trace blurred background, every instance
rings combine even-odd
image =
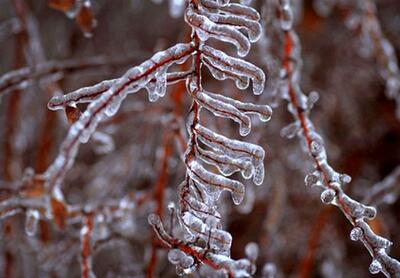
[[[28,76],[11,84],[0,83],[0,187],[14,188],[29,172],[42,173],[52,162],[68,129],[65,112],[47,110],[47,103],[52,96],[121,76],[127,69],[144,61],[157,51],[190,39],[190,28],[185,24],[182,13],[185,3],[178,1],[120,0],[92,0],[90,13],[77,20],[50,6],[47,0],[0,0],[0,80],[15,69],[34,69]],[[217,81],[204,69],[204,85],[211,92],[222,92],[240,99],[273,106],[273,117],[267,124],[256,121],[247,141],[257,143],[266,149],[266,179],[259,188],[247,181],[245,202],[238,206],[233,205],[228,194],[224,195],[220,207],[226,229],[233,235],[232,258],[244,258],[244,247],[249,242],[257,242],[260,248],[257,278],[266,262],[276,267],[276,277],[370,277],[368,270],[371,259],[363,244],[349,240],[350,225],[338,208],[321,204],[319,189],[304,187],[304,176],[314,169],[308,157],[304,154],[296,138],[290,140],[281,136],[281,129],[293,121],[287,109],[287,104],[278,98],[279,72],[283,53],[282,34],[276,23],[276,16],[269,0],[248,1],[262,13],[264,30],[263,38],[254,45],[247,59],[265,70],[268,78],[264,95],[254,97],[249,90],[239,92],[231,81]],[[400,259],[400,171],[395,169],[400,165],[400,119],[396,118],[396,103],[385,96],[385,81],[381,76],[374,54],[356,24],[360,1],[294,0],[296,29],[302,45],[303,66],[301,84],[304,92],[318,91],[320,98],[311,113],[311,118],[324,138],[329,160],[335,169],[352,177],[352,182],[343,190],[351,196],[378,207],[378,216],[370,223],[375,232],[394,241],[390,254]],[[180,84],[169,87],[166,97],[150,104],[145,92],[129,96],[116,116],[102,123],[99,128],[108,138],[94,138],[80,147],[78,156],[63,185],[63,191],[69,204],[99,203],[108,200],[119,200],[129,192],[142,196],[154,188],[160,173],[163,139],[171,124],[170,117],[176,103],[171,96],[180,90],[183,98],[180,109],[184,119],[192,101]],[[61,230],[41,219],[35,238],[24,233],[24,214],[18,214],[1,222],[0,253],[0,277],[79,277],[79,234],[76,227]],[[152,234],[147,223],[147,214],[155,209],[151,200],[131,214],[132,223],[119,229],[121,238],[103,246],[93,254],[93,266],[97,277],[144,277],[150,255]],[[377,4],[377,14],[383,33],[392,44],[396,53],[400,55],[400,2],[396,0],[379,0]],[[168,159],[168,180],[164,204],[177,199],[176,189],[185,176],[185,168],[176,150]],[[210,127],[234,138],[240,138],[234,123],[205,114],[204,119]],[[176,277],[174,267],[167,262],[165,250],[159,250],[156,277]],[[374,185],[391,175],[391,186],[384,193],[374,194]],[[231,51],[227,44],[218,47]],[[85,104],[79,107],[84,112]]]

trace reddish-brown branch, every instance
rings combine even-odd
[[[124,83],[120,84],[98,108],[89,116],[84,127],[78,130],[72,139],[69,145],[65,146],[65,157],[64,162],[58,170],[54,175],[49,182],[49,187],[51,191],[53,189],[58,179],[63,176],[64,173],[67,169],[68,161],[70,160],[71,152],[72,148],[76,145],[84,130],[86,130],[92,123],[92,122],[97,116],[102,111],[112,102],[114,97],[120,94],[125,90],[131,85],[137,81],[147,76],[155,71],[159,68],[169,63],[180,59],[188,55],[194,51],[194,47],[190,47],[189,49],[183,52],[176,56],[169,57],[159,63],[156,63],[143,72],[127,79]]]
[[[168,177],[168,161],[172,153],[171,135],[167,132],[164,137],[164,149],[160,167],[160,173],[155,187],[154,198],[156,202],[156,214],[162,219],[163,215],[164,203],[164,198],[165,188],[167,183]],[[156,238],[153,238],[152,243],[152,251],[150,260],[146,273],[149,278],[153,277],[157,261],[157,250],[158,248],[156,242]]]
[[[8,251],[6,251],[4,255],[5,256],[5,260],[4,277],[7,278],[11,278],[13,277],[14,261],[14,256]]]
[[[310,277],[313,267],[315,261],[315,257],[319,244],[321,236],[328,221],[329,217],[332,212],[332,207],[323,207],[316,218],[309,234],[309,238],[308,247],[305,255],[298,268],[298,273],[299,277],[304,278]]]
[[[7,182],[13,180],[13,171],[12,169],[14,161],[13,146],[14,138],[14,134],[18,125],[19,118],[18,115],[20,104],[21,94],[20,90],[15,90],[13,94],[10,96],[7,107],[5,129],[6,129],[4,141],[4,163],[3,167],[4,171],[4,177]],[[22,2],[14,0],[13,2],[14,9],[23,27],[22,31],[17,34],[15,38],[14,57],[14,67],[17,68],[22,66],[24,62],[24,58],[23,53],[24,48],[27,44],[27,37],[25,20],[26,12],[24,6]]]
[[[13,150],[14,134],[16,129],[18,125],[18,119],[19,121],[18,113],[20,104],[21,94],[20,90],[15,90],[13,94],[9,97],[8,104],[6,114],[5,134],[4,143],[4,159],[3,157],[4,162],[3,166],[4,176],[5,181],[13,181],[13,169],[12,169],[14,161],[14,154]]]
[[[296,93],[291,82],[291,77],[293,72],[291,59],[293,46],[293,42],[289,31],[285,31],[284,53],[285,57],[284,62],[284,68],[287,72],[289,83],[289,95],[290,101],[293,105],[295,107],[302,131],[307,144],[308,152],[310,155],[317,170],[321,172],[323,176],[323,180],[326,187],[337,191],[337,189],[332,186],[330,178],[326,172],[321,166],[320,162],[314,154],[313,156],[312,147],[312,139],[309,128],[307,127],[305,111],[300,107],[298,98]],[[349,214],[349,210],[346,205],[338,195],[338,201],[343,209],[347,218]],[[354,226],[355,224],[355,219],[349,219]]]
[[[172,243],[173,248],[176,248],[193,257],[198,261],[209,266],[214,269],[218,270],[220,269],[224,269],[228,274],[230,278],[234,277],[233,273],[232,272],[229,268],[221,266],[217,264],[213,261],[208,258],[202,253],[199,252],[195,250],[191,247],[187,245],[177,241],[176,241]]]
[[[40,135],[38,139],[38,145],[37,149],[38,149],[36,156],[36,172],[40,173],[46,170],[49,165],[51,152],[54,141],[53,134],[55,126],[56,120],[56,116],[50,109],[46,109],[44,116],[43,128]],[[46,86],[47,96],[49,97],[53,96],[55,91],[57,89],[55,84],[50,84]]]
[[[300,105],[299,95],[302,92],[295,91],[292,81],[293,68],[292,67],[293,63],[291,61],[294,43],[291,37],[291,31],[284,31],[285,38],[284,39],[284,58],[283,67],[287,73],[289,97],[291,103],[294,107],[295,111],[295,118],[297,118],[300,123],[300,127],[302,131],[302,135],[306,142],[307,146],[307,151],[311,158],[315,166],[316,170],[322,174],[322,180],[324,187],[334,191],[335,193],[335,200],[336,204],[340,209],[352,225],[354,227],[358,227],[357,218],[353,215],[352,210],[343,198],[348,196],[344,194],[340,186],[339,187],[335,186],[334,181],[331,180],[331,175],[326,167],[323,167],[317,155],[313,154],[312,147],[313,139],[310,133],[310,130],[307,125],[307,121],[308,119],[305,111]],[[366,235],[364,231],[360,239],[371,254],[374,259],[382,255],[377,251],[376,242],[372,242],[370,238]],[[384,265],[382,272],[392,275],[395,270],[390,268],[391,266]],[[394,262],[398,263],[396,260],[389,258]]]
[[[82,227],[81,252],[81,260],[82,258],[81,267],[81,277],[84,278],[90,278],[91,266],[91,248],[90,244],[91,236],[93,229],[93,216],[91,215],[86,215],[84,218],[83,229]]]

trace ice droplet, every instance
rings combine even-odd
[[[26,216],[25,227],[25,231],[28,236],[33,236],[35,235],[37,230],[38,222],[40,216],[38,211],[30,209],[30,210],[27,211]]]
[[[347,184],[351,182],[351,177],[349,175],[345,174],[341,174],[340,173],[339,178],[342,183],[343,184]]]
[[[350,233],[350,239],[353,241],[357,241],[362,237],[363,233],[362,229],[360,227],[356,227],[352,229]]]
[[[280,135],[283,137],[290,139],[294,138],[297,134],[299,130],[300,129],[298,124],[295,122],[288,125],[281,129]]]
[[[326,204],[329,204],[334,200],[336,193],[333,189],[328,189],[324,190],[321,194],[321,201]]]
[[[148,215],[148,223],[151,225],[156,226],[161,224],[161,220],[160,220],[159,216],[153,213],[152,213]]]
[[[371,262],[371,263],[369,267],[369,270],[371,274],[378,274],[381,270],[382,272],[382,266],[380,262],[375,259]]]
[[[282,0],[281,3],[281,12],[280,25],[283,30],[287,31],[291,29],[292,28],[293,20],[293,14],[292,9],[291,9],[289,0]]]
[[[305,176],[305,184],[307,187],[311,187],[323,184],[321,182],[321,175],[319,171],[315,171],[312,173],[310,173]]]
[[[171,249],[168,253],[168,258],[169,262],[175,265],[179,264],[180,261],[182,256],[182,251],[181,251],[177,249]]]
[[[245,252],[247,259],[248,257],[250,261],[255,261],[257,259],[259,251],[258,245],[252,241],[245,246]]]
[[[262,273],[262,277],[265,278],[271,278],[276,277],[277,271],[275,264],[271,263],[267,263],[263,266]]]
[[[311,142],[310,146],[310,150],[313,156],[318,156],[322,150],[323,146],[322,146],[321,142],[320,142],[316,140],[315,140]]]
[[[368,218],[366,219],[371,219],[375,218],[376,214],[376,209],[373,207],[367,206],[366,208],[365,206],[364,213],[364,217]]]

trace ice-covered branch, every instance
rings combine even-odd
[[[260,37],[261,27],[258,22],[259,16],[255,10],[240,4],[231,4],[227,1],[189,1],[185,14],[185,20],[193,28],[192,39],[195,50],[192,60],[193,74],[186,77],[187,92],[193,101],[186,125],[189,139],[184,157],[186,168],[186,178],[179,188],[179,208],[177,212],[180,225],[185,237],[179,240],[166,233],[160,220],[154,216],[149,217],[149,221],[162,241],[170,248],[169,259],[176,267],[178,273],[190,273],[202,265],[208,265],[216,276],[219,271],[231,277],[248,277],[255,273],[254,262],[247,259],[235,260],[230,258],[232,236],[222,228],[220,213],[218,211],[218,201],[223,190],[230,192],[234,203],[239,204],[243,200],[245,191],[244,184],[229,177],[239,171],[246,180],[252,178],[255,184],[260,185],[264,178],[264,151],[260,146],[242,141],[231,139],[208,128],[201,122],[201,109],[206,109],[216,116],[229,119],[239,124],[239,132],[243,137],[251,132],[251,114],[257,115],[264,122],[270,119],[272,111],[268,106],[242,102],[220,94],[209,92],[203,89],[202,74],[202,66],[206,65],[213,77],[219,80],[232,79],[240,90],[246,89],[252,79],[254,94],[258,95],[262,93],[264,87],[265,75],[262,70],[247,61],[227,55],[222,51],[205,44],[211,38],[235,45],[239,56],[244,56],[250,51],[250,44]],[[215,167],[219,171],[212,171],[209,166]]]
[[[398,166],[386,177],[381,181],[373,185],[370,190],[367,191],[366,195],[363,200],[363,202],[371,205],[378,206],[384,203],[391,204],[395,202],[398,198],[400,191],[400,167]]]
[[[386,254],[386,249],[393,243],[375,234],[371,229],[366,221],[375,217],[376,212],[375,208],[363,204],[350,198],[342,189],[343,186],[351,181],[350,177],[344,174],[337,173],[328,163],[326,151],[322,137],[316,130],[309,116],[310,111],[318,96],[314,93],[307,96],[302,92],[300,87],[302,58],[301,57],[301,49],[298,37],[292,26],[292,12],[290,1],[286,0],[280,0],[281,14],[280,22],[284,35],[284,51],[283,72],[282,76],[283,82],[283,98],[287,99],[289,112],[293,115],[295,122],[282,130],[282,134],[288,137],[297,136],[304,151],[308,153],[313,162],[315,168],[314,172],[306,176],[305,180],[306,186],[319,186],[323,188],[321,195],[321,201],[327,204],[337,205],[353,226],[350,236],[353,241],[361,241],[370,253],[373,259],[369,269],[371,273],[375,274],[381,272],[390,277],[399,277],[400,273],[400,263]]]
[[[89,103],[96,99],[109,90],[116,83],[121,81],[119,77],[119,79],[115,79],[102,81],[95,85],[88,87],[81,88],[75,91],[66,94],[62,96],[58,96],[54,97],[50,100],[48,104],[48,108],[52,110],[64,109],[69,106],[72,107],[79,103]],[[182,72],[167,73],[166,80],[167,84],[173,84],[177,82],[184,81],[192,74],[192,71],[188,71]],[[150,82],[155,83],[157,79],[153,78]]]
[[[45,61],[32,66],[20,68],[3,74],[0,78],[0,95],[5,94],[15,89],[21,89],[25,88],[35,81],[60,79],[63,75],[80,71],[92,69],[97,69],[100,67],[109,67],[128,64],[138,60],[138,55],[133,54],[123,59],[109,59],[103,56],[99,56],[87,58],[58,61]]]
[[[362,30],[363,42],[365,48],[371,47],[378,65],[380,74],[386,83],[386,96],[396,101],[397,106],[396,113],[398,118],[400,119],[400,74],[398,60],[392,43],[387,39],[382,30],[377,14],[377,8],[374,0],[367,0],[359,2],[363,13],[360,25]]]
[[[51,191],[55,186],[59,186],[65,174],[72,165],[76,155],[79,144],[87,142],[101,120],[107,117],[113,116],[118,110],[121,103],[129,93],[134,93],[142,88],[147,87],[149,94],[149,99],[154,100],[165,94],[165,88],[166,84],[168,67],[175,63],[179,63],[183,62],[191,55],[194,50],[193,44],[179,44],[164,51],[156,53],[152,58],[142,63],[142,64],[127,71],[124,76],[116,82],[99,98],[93,101],[79,119],[71,126],[67,135],[61,147],[60,152],[52,164],[47,170],[45,174],[48,180],[48,186]],[[148,86],[153,78],[157,80],[155,88]]]

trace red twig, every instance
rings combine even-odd
[[[299,277],[304,278],[310,277],[313,267],[315,261],[315,257],[319,244],[321,236],[328,221],[329,217],[332,212],[332,207],[323,207],[319,213],[311,229],[309,238],[308,247],[305,255],[303,259],[300,263],[298,272]]]
[[[91,235],[93,228],[93,220],[92,215],[86,215],[83,220],[84,221],[83,226],[81,232],[81,260],[82,258],[81,267],[81,277],[84,278],[90,278],[91,268],[91,247],[90,245]]]

